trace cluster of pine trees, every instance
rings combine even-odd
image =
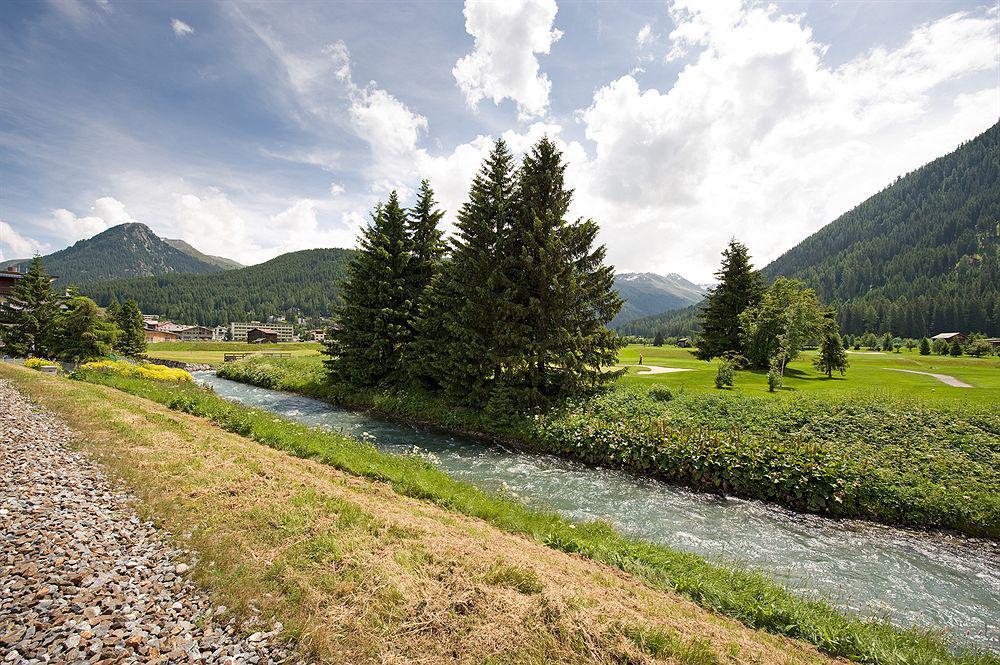
[[[50,358],[70,362],[79,362],[107,356],[114,351],[127,356],[138,356],[145,353],[146,345],[142,315],[135,301],[129,301],[120,307],[116,301],[103,314],[93,300],[69,290],[61,294],[52,289],[50,276],[44,270],[42,259],[37,256],[32,260],[28,272],[17,281],[9,298],[0,305],[0,340],[5,354],[20,357],[35,357]]]
[[[835,371],[844,372],[848,365],[834,310],[822,305],[815,291],[796,280],[779,277],[766,289],[762,276],[753,268],[747,247],[733,239],[723,253],[721,266],[716,275],[719,283],[710,290],[698,314],[701,330],[694,355],[703,360],[721,357],[734,364],[769,369],[769,384],[773,389],[781,385],[787,364],[796,358],[803,348],[812,343],[819,343],[819,352],[814,365],[829,377]]]
[[[423,181],[416,204],[406,211],[394,193],[374,210],[344,284],[337,328],[326,343],[331,380],[359,388],[406,389],[417,386],[441,394],[454,403],[520,410],[543,408],[554,399],[588,390],[614,380],[619,374],[603,370],[616,362],[620,342],[607,326],[623,304],[614,288],[613,268],[605,264],[605,248],[594,244],[599,227],[591,220],[566,219],[573,193],[564,183],[565,161],[554,143],[543,137],[518,164],[503,140],[498,140],[471,184],[468,199],[458,212],[456,234],[446,243],[438,226],[443,214],[436,206],[429,183]]]

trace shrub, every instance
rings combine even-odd
[[[48,366],[53,364],[52,362],[39,358],[35,357],[31,357],[26,359],[24,363],[25,367],[37,370],[44,366]]]
[[[671,390],[667,386],[659,385],[650,387],[646,394],[652,399],[661,402],[668,402],[672,400],[674,396]]]
[[[735,366],[733,362],[727,359],[724,359],[719,362],[717,373],[715,379],[715,386],[717,389],[730,388],[734,387],[735,377]]]
[[[774,392],[783,386],[783,378],[778,368],[772,365],[767,375],[768,387],[768,392]]]
[[[160,381],[179,382],[193,382],[193,377],[187,371],[177,368],[172,368],[162,365],[148,363],[142,364],[135,364],[120,360],[102,360],[88,363],[81,366],[85,369],[132,378],[146,378]]]

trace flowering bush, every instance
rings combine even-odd
[[[45,360],[41,358],[31,357],[26,359],[24,365],[29,368],[37,370],[44,366],[48,366],[53,364],[52,362]]]
[[[128,377],[153,379],[159,381],[182,382],[193,382],[193,377],[187,371],[156,364],[135,364],[120,360],[101,360],[87,363],[82,365],[83,369],[91,370]]]

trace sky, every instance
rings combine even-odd
[[[597,220],[609,259],[619,271],[675,272],[697,282],[710,281],[722,249],[732,236],[747,244],[760,267],[904,174],[983,132],[1000,119],[1000,1],[743,2],[739,0],[611,2],[532,0],[496,2],[392,2],[144,3],[109,0],[6,1],[0,4],[0,259],[52,252],[122,222],[142,221],[163,237],[184,239],[202,251],[253,264],[299,248],[352,246],[373,205],[395,188],[409,204],[421,178],[429,178],[450,224],[486,151],[499,136],[519,155],[545,134],[557,141],[568,162],[567,181],[576,190],[571,214]]]

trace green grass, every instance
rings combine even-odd
[[[323,345],[315,342],[296,342],[273,344],[250,344],[242,342],[164,342],[148,344],[147,355],[151,358],[201,364],[218,365],[222,364],[226,353],[271,352],[291,353],[293,357],[312,356],[319,356]]]
[[[899,353],[873,354],[865,351],[848,353],[850,366],[843,377],[837,374],[830,380],[812,367],[813,351],[806,351],[787,367],[784,390],[768,394],[766,371],[741,371],[737,373],[734,393],[757,394],[780,398],[804,393],[822,395],[848,395],[863,391],[876,390],[927,402],[990,405],[1000,404],[1000,357],[990,356],[982,358],[939,356],[920,356],[918,352],[903,350]],[[714,386],[716,363],[696,360],[689,349],[672,346],[659,347],[630,345],[620,352],[620,362],[630,370],[620,381],[625,386],[667,385],[674,391],[717,392]],[[905,369],[949,375],[970,384],[975,388],[957,388],[949,386],[932,377],[893,371],[884,368]],[[635,366],[641,353],[645,364],[686,369],[690,371],[645,376]]]
[[[401,494],[425,500],[462,514],[477,517],[505,531],[522,534],[556,549],[585,556],[639,576],[654,587],[670,589],[687,596],[703,607],[740,620],[746,625],[810,642],[829,654],[868,663],[966,663],[980,665],[1000,663],[994,655],[971,651],[953,652],[948,642],[932,633],[914,629],[904,630],[880,620],[849,616],[820,601],[801,599],[761,574],[710,564],[700,557],[623,536],[603,523],[573,523],[553,513],[532,510],[517,501],[489,494],[445,474],[421,459],[380,454],[374,447],[331,432],[310,428],[260,410],[248,408],[223,400],[211,392],[188,385],[174,385],[81,370],[76,377],[107,385],[178,410],[205,417],[231,432],[297,456],[327,464],[346,472],[384,482]],[[666,648],[656,636],[643,640],[651,650]]]

